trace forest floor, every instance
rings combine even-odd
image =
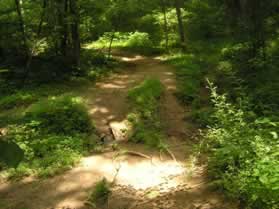
[[[105,177],[109,181],[115,180],[109,200],[107,205],[103,207],[99,206],[96,208],[121,209],[233,209],[237,206],[224,198],[222,194],[212,191],[207,175],[206,166],[197,162],[193,155],[193,148],[196,143],[195,135],[197,131],[192,123],[186,119],[191,107],[184,107],[177,100],[174,94],[176,90],[176,81],[174,71],[171,66],[162,63],[158,58],[144,57],[137,55],[128,55],[118,52],[117,57],[127,63],[127,67],[118,74],[114,74],[101,80],[81,94],[86,100],[97,130],[105,136],[111,136],[110,122],[121,123],[126,120],[129,110],[129,105],[127,99],[128,90],[132,88],[148,77],[158,78],[166,88],[161,104],[161,121],[168,139],[167,143],[171,151],[176,157],[177,162],[168,155],[160,155],[159,151],[150,149],[143,145],[124,142],[119,143],[118,149],[139,152],[151,157],[151,160],[140,156],[124,155],[116,158],[120,151],[109,149],[108,151],[83,158],[79,165],[63,174],[48,179],[38,180],[30,177],[18,182],[12,182],[0,184],[0,200],[5,203],[0,208],[11,209],[79,209],[94,208],[86,203],[90,191],[96,183]]]

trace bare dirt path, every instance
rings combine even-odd
[[[84,204],[90,190],[96,182],[105,177],[111,181],[119,168],[119,171],[113,191],[105,208],[114,209],[216,209],[234,209],[234,204],[225,201],[221,194],[213,192],[209,189],[203,166],[194,165],[194,161],[191,157],[192,147],[191,137],[194,130],[191,124],[186,122],[184,118],[187,114],[186,108],[181,106],[177,101],[174,95],[176,87],[175,76],[171,67],[163,64],[157,58],[147,58],[139,56],[126,56],[119,54],[120,58],[128,63],[128,69],[104,79],[86,91],[82,93],[86,99],[93,119],[99,132],[110,136],[109,122],[121,122],[126,119],[129,109],[126,97],[129,89],[135,86],[147,77],[154,77],[160,79],[165,86],[166,90],[161,106],[161,119],[164,125],[170,148],[177,158],[177,163],[168,156],[164,156],[161,160],[158,152],[140,145],[121,143],[119,148],[142,152],[152,157],[152,163],[150,160],[134,156],[125,156],[115,159],[116,151],[84,157],[79,165],[66,173],[55,177],[43,180],[26,179],[21,182],[0,184],[0,208],[11,209],[56,209],[60,208],[73,209],[91,208]]]

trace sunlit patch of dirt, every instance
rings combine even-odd
[[[136,61],[144,59],[144,57],[139,55],[134,56],[136,57],[121,57],[121,60],[124,61],[129,62]]]

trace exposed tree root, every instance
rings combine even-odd
[[[120,153],[116,154],[115,159],[120,156],[123,155],[130,155],[139,157],[144,158],[150,160],[151,164],[152,164],[154,165],[152,157],[147,155],[140,152],[132,151],[126,150],[128,151],[118,152]]]
[[[163,149],[170,155],[173,160],[177,163],[177,160],[175,156],[170,150],[171,149],[165,148]]]
[[[96,205],[93,203],[89,201],[86,201],[84,204],[93,208],[96,208]]]
[[[132,155],[137,156],[144,158],[152,160],[150,159],[153,159],[149,156],[139,152],[133,151],[126,151],[122,154]]]

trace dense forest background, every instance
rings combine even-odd
[[[2,170],[9,170],[11,176],[23,176],[36,170],[42,175],[46,175],[66,165],[72,165],[84,150],[84,144],[88,147],[95,146],[86,141],[86,136],[94,132],[90,119],[81,103],[71,99],[69,95],[61,96],[89,82],[93,82],[122,65],[112,56],[115,49],[138,53],[148,56],[159,56],[167,63],[176,67],[176,75],[178,83],[177,97],[182,104],[191,106],[191,120],[199,128],[203,130],[197,147],[199,153],[205,153],[208,157],[208,168],[214,187],[220,189],[233,199],[238,199],[243,207],[277,209],[279,196],[279,145],[278,140],[279,110],[279,0],[273,0],[47,0],[0,0],[0,128],[9,130],[7,134],[0,132],[0,149],[3,160]],[[54,151],[52,157],[45,155],[50,150]],[[18,150],[18,155],[7,150]],[[6,168],[16,166],[22,161],[16,169]],[[43,139],[34,142],[34,137]],[[62,157],[64,161],[57,163]]]

